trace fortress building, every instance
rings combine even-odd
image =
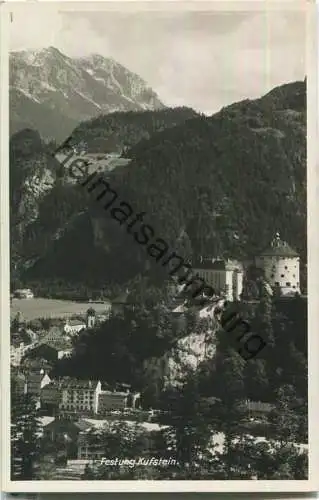
[[[276,232],[275,236],[270,245],[260,256],[256,257],[255,262],[256,267],[263,271],[265,279],[273,289],[280,289],[281,294],[286,296],[293,295],[298,292],[300,294],[300,284],[299,271],[300,261],[298,253],[294,250],[284,241],[280,239],[280,234]]]
[[[243,268],[240,262],[232,260],[225,260],[209,257],[201,257],[199,261],[194,264],[194,273],[204,280],[206,284],[210,286],[215,290],[217,295],[223,296],[229,301],[236,301],[240,300],[241,295],[243,288]]]

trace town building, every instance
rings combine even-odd
[[[49,345],[53,347],[61,348],[65,346],[70,346],[71,344],[70,340],[66,335],[62,328],[61,328],[57,326],[54,326],[49,329],[49,331],[40,339],[39,343]]]
[[[64,332],[70,335],[75,335],[79,333],[81,331],[86,329],[86,324],[82,321],[74,319],[66,319],[64,327]]]
[[[51,380],[49,384],[47,384],[41,388],[40,395],[41,409],[46,410],[51,414],[57,414],[61,399],[61,391],[59,383],[55,380]]]
[[[30,370],[29,372],[25,373],[20,372],[16,377],[15,392],[20,395],[25,394],[30,394],[34,399],[36,403],[36,407],[39,408],[41,407],[40,398],[41,390],[51,382],[50,377],[42,370]]]
[[[232,260],[223,260],[210,257],[201,257],[198,261],[194,263],[193,270],[194,274],[197,275],[205,281],[205,283],[213,288],[218,296],[222,296],[229,301],[236,301],[240,300],[241,295],[243,288],[243,267],[240,262]]]
[[[59,350],[58,353],[58,359],[70,358],[72,357],[73,349],[66,349],[64,350]]]
[[[39,418],[42,429],[42,435],[44,439],[52,441],[54,443],[62,444],[62,450],[64,447],[66,458],[75,459],[78,455],[78,447],[77,443],[79,434],[84,426],[81,425],[82,421],[74,421],[73,419],[59,416],[54,417],[50,416],[45,416]],[[85,425],[85,429],[89,427],[89,425]]]
[[[20,299],[29,299],[34,298],[34,295],[31,289],[18,289],[14,291],[14,297]]]
[[[99,395],[101,391],[101,381],[84,381],[65,377],[60,381],[61,399],[59,406],[60,410],[64,411],[77,412],[85,411],[97,414],[98,410]]]
[[[92,442],[91,435],[92,437],[92,431],[97,431],[101,430],[111,423],[107,420],[82,419],[81,423],[77,422],[78,427],[82,424],[83,428],[86,423],[87,427],[80,431],[78,435],[77,448],[78,446],[78,460],[92,460],[101,459],[105,454],[106,450],[103,444],[100,445]],[[161,426],[156,423],[140,422],[141,427],[143,427],[146,433],[150,433],[157,432],[161,429],[167,428],[169,426]],[[130,425],[134,426],[136,422],[130,421],[123,421],[123,425]]]
[[[255,260],[256,268],[261,269],[265,279],[274,290],[278,290],[281,295],[286,296],[291,296],[300,293],[300,280],[299,275],[300,269],[300,259],[298,253],[289,246],[287,242],[281,240],[279,232],[278,231],[271,242],[269,247],[260,254]]]
[[[107,314],[98,314],[96,317],[96,322],[100,324],[105,322],[109,319],[110,315],[110,313],[105,313]]]
[[[25,374],[21,373],[22,372],[17,372],[14,377],[14,384],[11,384],[11,391],[13,388],[14,393],[19,396],[23,396],[22,395],[27,393],[27,389],[26,380]]]
[[[99,403],[98,410],[99,414],[104,414],[112,410],[121,410],[127,408],[128,402],[129,392],[119,392],[105,391],[101,391],[99,395]]]
[[[40,398],[41,390],[52,381],[47,373],[42,369],[41,370],[33,371],[26,374],[26,379],[27,393]]]
[[[105,456],[106,451],[103,444],[93,443],[91,438],[94,431],[98,432],[106,428],[107,426],[121,422],[125,425],[130,425],[135,426],[137,422],[127,420],[110,422],[109,420],[101,419],[84,418],[76,419],[70,417],[60,416],[53,417],[49,416],[43,416],[39,418],[41,425],[41,436],[55,443],[64,443],[66,456],[70,459],[87,460],[97,459]],[[167,426],[161,426],[157,423],[145,422],[140,422],[140,424],[145,430],[148,433],[158,432],[160,429],[167,428]]]
[[[21,362],[22,359],[25,355],[32,347],[32,345],[30,344],[25,345],[25,343],[21,342],[19,346],[10,345],[10,362],[12,366],[19,366]]]
[[[258,401],[253,401],[247,400],[239,406],[246,413],[248,418],[259,419],[263,420],[268,418],[269,415],[273,408],[273,407],[274,406],[269,403],[262,402]]]
[[[29,346],[29,348],[24,354],[29,360],[32,359],[36,364],[37,360],[40,364],[41,359],[45,360],[49,363],[55,363],[58,358],[58,348],[52,346],[45,343],[38,343],[38,342]]]
[[[69,337],[65,334],[61,328],[57,327],[52,327],[48,333],[43,337],[39,343],[39,345],[44,345],[48,346],[53,349],[57,352],[57,358],[60,359],[66,357],[71,357],[73,350],[71,341]]]

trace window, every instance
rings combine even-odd
[[[285,270],[289,269],[287,268],[289,267],[285,266]]]
[[[286,282],[286,286],[289,287],[291,286],[291,283],[290,282]]]
[[[284,278],[284,274],[281,274],[281,278]]]
[[[294,285],[293,288],[294,289],[297,287]]]
[[[279,282],[275,282],[275,285],[278,286],[279,286]]]
[[[294,273],[293,276],[294,279],[296,277]]]

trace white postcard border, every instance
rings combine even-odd
[[[256,481],[252,480],[234,481],[96,481],[10,481],[10,409],[9,396],[10,374],[10,345],[8,332],[10,328],[9,283],[9,184],[9,145],[8,66],[9,12],[27,2],[10,2],[1,6],[1,85],[0,89],[1,129],[0,133],[1,149],[0,189],[1,211],[1,371],[2,421],[2,452],[1,456],[2,490],[9,492],[68,492],[72,493],[97,492],[264,492],[313,492],[319,489],[319,478],[317,472],[319,468],[319,436],[316,417],[319,413],[318,389],[319,371],[318,355],[319,351],[318,317],[319,313],[319,267],[318,263],[319,251],[319,238],[317,221],[319,192],[318,173],[318,129],[317,120],[319,109],[317,96],[318,90],[317,58],[318,34],[318,6],[313,2],[292,2],[288,0],[259,0],[228,2],[215,2],[164,0],[160,2],[116,1],[107,3],[103,1],[87,2],[55,2],[50,0],[43,2],[28,2],[30,7],[66,10],[176,10],[227,10],[246,10],[259,10],[271,5],[271,9],[288,10],[307,8],[308,12],[307,47],[307,147],[308,163],[307,167],[308,219],[308,377],[309,411],[309,479],[304,481]]]

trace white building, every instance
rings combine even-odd
[[[75,412],[88,411],[96,414],[98,411],[99,394],[101,393],[101,381],[86,381],[66,378],[61,381],[60,387],[61,393],[61,400],[59,405],[60,409]]]
[[[21,362],[22,357],[24,356],[25,350],[25,346],[23,342],[17,347],[13,346],[10,346],[10,359],[11,365],[15,366],[19,366]]]
[[[224,260],[209,258],[201,258],[200,261],[195,264],[193,269],[194,273],[204,280],[206,284],[212,287],[215,291],[217,295],[224,295],[225,299],[229,301],[234,301],[239,300],[243,289],[243,268],[241,263],[231,260],[224,261]]]
[[[298,253],[291,248],[286,242],[280,239],[279,233],[276,234],[269,247],[259,256],[255,260],[256,267],[263,270],[265,279],[273,289],[280,289],[282,295],[293,295],[297,292],[300,293],[300,284],[299,271],[300,261]]]
[[[14,295],[16,298],[25,299],[25,298],[27,299],[34,298],[34,295],[31,289],[18,289],[14,291]]]
[[[109,411],[114,410],[122,410],[127,408],[128,404],[129,392],[123,392],[115,391],[117,392],[107,391],[101,391],[99,395],[99,413],[102,414]]]
[[[73,349],[68,349],[64,350],[59,350],[58,353],[58,359],[69,358],[71,358],[72,357]]]
[[[10,359],[11,365],[15,366],[19,366],[21,362],[22,359],[27,352],[28,351],[32,349],[36,344],[29,344],[25,345],[22,341],[18,347],[12,346],[10,346]]]
[[[86,324],[82,321],[77,320],[67,319],[64,326],[64,332],[70,335],[74,335],[78,333],[86,328]]]

